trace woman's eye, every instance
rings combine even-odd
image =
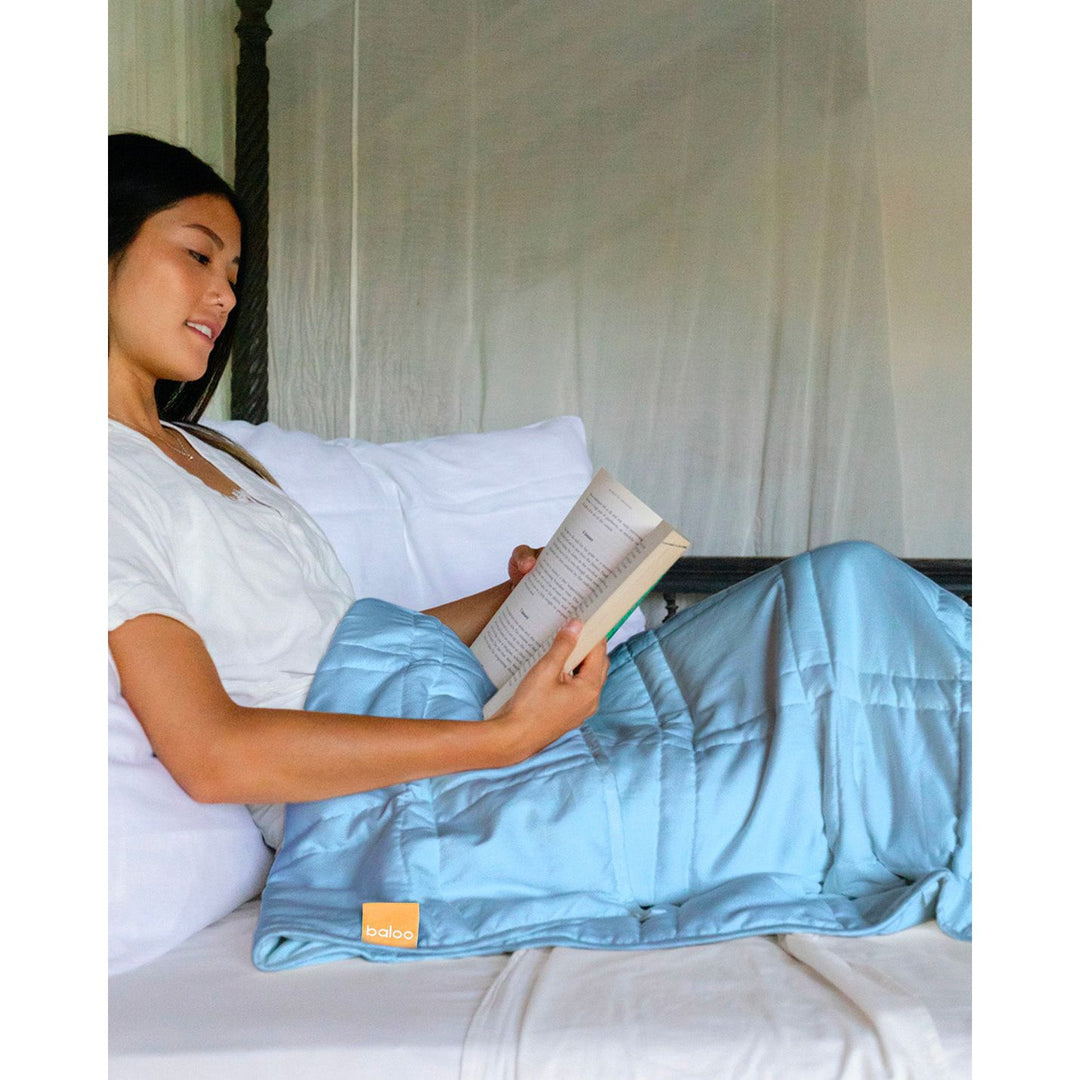
[[[196,250],[189,250],[189,254],[198,262],[202,265],[208,265],[210,262],[210,257]]]

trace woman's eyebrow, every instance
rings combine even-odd
[[[224,249],[224,243],[215,231],[204,225],[197,223],[188,223],[185,227],[197,230],[207,235],[220,251]]]

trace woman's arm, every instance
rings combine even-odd
[[[451,629],[467,645],[471,646],[480,632],[509,595],[511,590],[535,565],[541,549],[534,549],[525,545],[515,547],[510,557],[508,568],[509,580],[482,592],[427,610],[423,613],[436,617]]]
[[[489,720],[472,722],[361,716],[239,706],[229,698],[201,638],[186,625],[165,616],[148,614],[131,619],[110,633],[109,640],[125,698],[146,731],[153,750],[182,788],[196,801],[259,803],[315,800],[463,770],[500,767],[524,760],[593,714],[608,667],[604,642],[592,651],[574,675],[561,674],[580,630],[580,623],[561,630],[548,654],[537,663],[507,706]]]

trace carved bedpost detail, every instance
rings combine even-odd
[[[269,168],[268,135],[269,72],[266,63],[266,42],[271,33],[265,18],[273,0],[236,0],[242,16],[235,29],[240,41],[236,96],[235,189],[246,216],[243,240],[243,281],[244,301],[240,309],[232,357],[230,416],[257,424],[268,419],[268,172]]]

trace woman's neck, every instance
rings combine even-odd
[[[154,395],[154,386],[152,382],[148,385],[137,384],[115,373],[110,364],[108,392],[108,417],[142,432],[161,433],[162,427]]]

